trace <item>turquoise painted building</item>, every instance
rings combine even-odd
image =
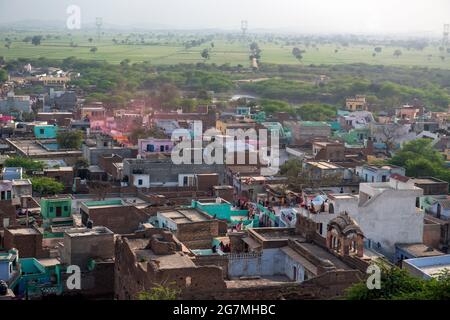
[[[43,221],[43,226],[46,230],[52,227],[65,226],[69,226],[73,225],[72,210],[72,201],[71,197],[67,196],[58,196],[56,197],[42,198],[40,202],[41,210],[41,214]],[[48,233],[49,232],[44,232],[44,237],[53,237],[55,236]]]
[[[19,254],[17,250],[13,249],[6,253],[0,253],[0,280],[4,280],[17,297],[22,298],[27,298],[40,297],[46,294],[62,294],[63,288],[61,277],[60,261],[56,259],[46,259],[45,263],[34,258],[19,258]]]
[[[36,125],[34,128],[34,132],[36,139],[54,139],[57,137],[58,127],[59,126],[53,125]]]
[[[215,199],[209,199],[207,200],[192,200],[191,207],[196,208],[217,219],[223,220],[227,221],[229,225],[234,226],[242,222],[246,228],[255,227],[259,227],[259,219],[257,215],[253,219],[249,219],[249,210],[241,210],[233,208],[232,204],[222,199],[217,200]]]
[[[59,260],[54,259],[53,263],[46,263],[45,265],[35,258],[18,259],[21,267],[21,276],[16,286],[12,288],[15,293],[19,295],[31,298],[34,297],[40,297],[47,294],[61,294],[63,291],[63,287],[61,279],[61,270]]]

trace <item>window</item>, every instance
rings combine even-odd
[[[63,207],[59,206],[57,207],[56,208],[56,217],[61,217],[62,215],[62,208]]]
[[[169,145],[166,145],[165,148],[166,151],[169,151]]]
[[[148,146],[147,144],[147,151],[150,152],[154,152],[155,148],[153,144],[149,144]]]
[[[162,145],[160,145],[160,152],[164,152],[164,146]]]
[[[384,174],[382,177],[382,182],[386,182],[387,180],[387,178]]]
[[[44,129],[40,129],[40,133],[42,136],[45,132],[45,130]]]
[[[49,210],[49,212],[53,213],[53,207],[50,207]]]
[[[138,185],[143,185],[143,180],[141,179],[138,180]]]
[[[1,200],[5,200],[5,191],[1,191]]]
[[[64,211],[67,212],[68,212],[69,208],[68,210],[68,206],[64,206]]]
[[[9,189],[6,194],[6,196],[7,198],[5,199],[9,199],[7,200],[11,199],[11,192]]]
[[[321,236],[322,234],[323,228],[323,224],[321,223],[320,222],[317,226],[317,231]]]

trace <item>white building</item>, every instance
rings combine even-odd
[[[31,96],[23,96],[15,95],[14,92],[9,92],[6,98],[4,99],[0,99],[0,113],[5,114],[9,114],[15,112],[24,113],[22,112],[29,113],[32,111],[32,101],[30,97]]]
[[[402,182],[400,177],[391,177],[390,182],[374,183],[361,183],[359,195],[341,194],[329,194],[323,212],[313,214],[306,210],[301,213],[319,224],[318,231],[325,238],[329,221],[344,211],[348,213],[360,227],[365,237],[366,246],[382,253],[389,258],[393,258],[395,253],[395,244],[399,243],[406,244],[423,243],[423,235],[424,215],[423,211],[416,207],[416,200],[423,195],[423,190],[417,187],[411,182]]]
[[[387,182],[392,174],[405,175],[405,169],[401,167],[390,165],[381,166],[369,165],[362,165],[364,166],[359,166],[355,168],[356,175],[360,177],[363,181],[368,182]]]
[[[367,127],[369,123],[371,123],[375,122],[374,118],[371,112],[365,111],[356,111],[344,116],[340,119],[341,123],[342,124],[346,127],[351,127],[357,129],[362,129]]]

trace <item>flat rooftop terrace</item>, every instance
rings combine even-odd
[[[305,242],[295,240],[296,245],[297,245],[304,248],[308,251],[310,252],[316,257],[322,260],[327,260],[331,262],[337,269],[346,270],[352,270],[352,268],[343,262],[331,253],[316,244]]]
[[[65,231],[65,234],[69,236],[70,237],[84,237],[100,235],[113,235],[113,232],[108,229],[109,228],[103,227],[95,227],[91,229],[85,228],[72,228]]]
[[[25,156],[43,157],[50,156],[81,156],[82,152],[78,150],[50,150],[45,148],[41,145],[35,140],[11,139],[6,139],[7,143],[10,145],[20,153]]]
[[[174,209],[176,210],[160,211],[159,214],[173,221],[178,224],[199,222],[211,220],[207,215],[202,213],[195,209]]]
[[[158,261],[158,269],[162,270],[166,269],[170,269],[191,268],[196,267],[195,263],[183,252],[176,252],[172,254],[162,255],[157,255],[150,249],[145,249],[148,244],[149,239],[127,239],[127,241],[131,250],[134,254],[137,262],[141,263],[145,270],[147,267],[147,262],[154,261]]]
[[[258,228],[250,229],[249,232],[256,236],[263,241],[278,240],[284,240],[293,239],[304,240],[304,238],[299,235],[295,234],[295,228],[281,228],[275,227],[273,228]]]
[[[430,177],[426,177],[422,178],[416,178],[410,179],[416,184],[424,185],[428,184],[432,185],[433,184],[438,184],[447,183],[446,181],[440,180],[436,178]]]
[[[444,255],[429,257],[417,258],[404,260],[403,263],[410,266],[412,268],[419,271],[423,274],[430,278],[436,277],[442,272],[446,270],[450,270],[450,254],[446,254],[448,255]]]
[[[15,229],[8,229],[9,232],[14,235],[36,235],[41,234],[36,229],[32,228],[19,228]]]

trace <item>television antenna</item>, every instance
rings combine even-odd
[[[241,23],[242,36],[245,38],[248,28],[248,21],[246,20],[242,20]]]
[[[449,44],[450,27],[450,24],[444,24],[443,31],[443,38],[442,42],[443,46],[448,46]]]
[[[95,21],[95,23],[97,28],[97,32],[98,40],[100,40],[101,35],[101,31],[103,24],[103,19],[101,17],[97,17]]]

